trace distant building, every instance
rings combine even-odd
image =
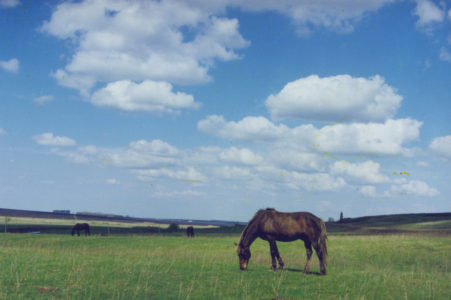
[[[70,214],[70,210],[53,210],[53,213],[60,214]]]

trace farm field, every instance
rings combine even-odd
[[[27,233],[34,232],[60,234],[69,234],[76,222],[88,222],[91,228],[91,234],[145,234],[151,232],[156,232],[163,231],[169,227],[169,224],[149,222],[126,222],[103,220],[83,220],[40,218],[22,217],[0,216],[0,232],[4,232],[6,227],[6,232],[19,233]],[[213,225],[193,225],[194,228],[201,229],[214,229],[218,227]],[[179,225],[179,228],[184,229],[189,225]]]
[[[251,248],[252,254],[248,270],[240,272],[234,244],[239,238],[239,234],[229,235],[199,234],[195,239],[189,239],[181,235],[123,235],[79,237],[64,235],[0,234],[0,299],[275,299],[449,299],[451,292],[451,239],[447,236],[436,236],[421,234],[367,235],[330,235],[328,240],[329,262],[327,276],[316,276],[319,271],[318,260],[313,256],[311,274],[300,273],[306,260],[303,242],[278,243],[280,252],[286,264],[283,271],[271,272],[268,242],[257,239]]]
[[[64,225],[73,226],[78,220],[64,219],[36,218],[26,217],[7,217],[7,226],[14,226],[20,225],[24,226],[35,225]],[[142,222],[138,223],[132,222],[127,222],[103,221],[93,220],[85,221],[81,220],[77,222],[88,222],[92,226],[99,226],[122,227],[127,228],[131,227],[140,226],[142,227],[147,226],[152,226],[165,228],[169,225],[166,224],[161,224],[150,222]],[[4,216],[2,216],[0,220],[4,222]]]

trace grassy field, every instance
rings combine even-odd
[[[251,246],[252,256],[248,271],[240,271],[234,245],[240,235],[201,235],[193,239],[172,235],[127,235],[76,237],[65,235],[0,234],[0,299],[275,299],[451,299],[451,238],[446,236],[412,235],[385,235],[351,236],[331,235],[328,241],[329,255],[328,273],[325,277],[315,275],[319,270],[317,258],[312,261],[311,274],[300,273],[305,262],[305,251],[302,242],[279,243],[279,250],[286,263],[285,271],[269,272],[270,263],[269,248],[266,242],[258,240]]]

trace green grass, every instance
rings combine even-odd
[[[415,235],[353,236],[330,236],[328,241],[329,255],[328,273],[325,277],[300,273],[305,262],[305,251],[302,242],[278,243],[281,254],[286,264],[284,271],[269,272],[270,262],[268,243],[258,239],[251,247],[252,255],[248,271],[240,271],[234,245],[239,236],[208,235],[189,239],[179,236],[108,236],[74,237],[63,235],[0,234],[0,299],[225,299],[333,299],[449,299],[451,292],[451,239],[447,237]],[[319,272],[316,256],[312,263],[311,272]]]

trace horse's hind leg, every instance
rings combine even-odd
[[[309,240],[308,240],[304,241],[304,242],[306,250],[307,260],[304,268],[303,273],[309,273],[310,263],[311,257],[313,252],[312,247],[312,246]]]
[[[321,275],[325,275],[326,273],[326,269],[324,261],[324,256],[318,243],[314,243],[313,246],[317,254],[320,264],[320,273]]]

